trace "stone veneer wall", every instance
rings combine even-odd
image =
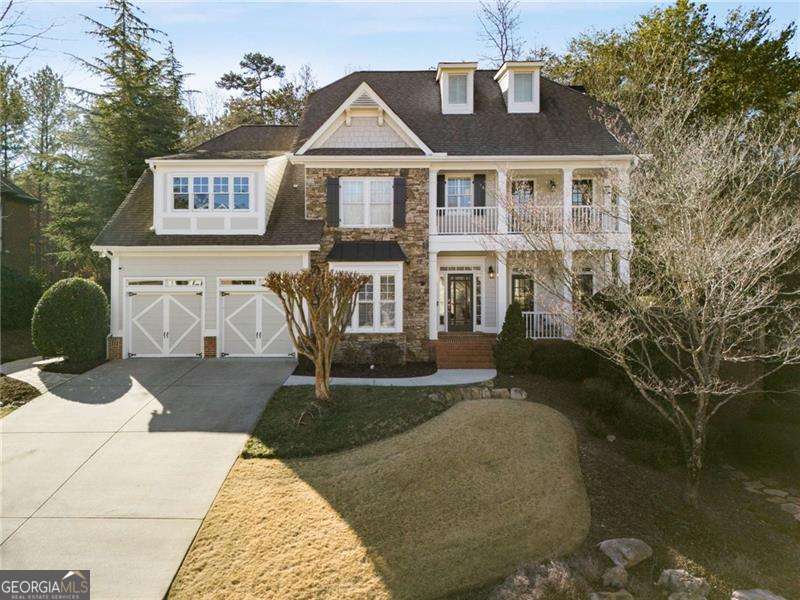
[[[326,178],[331,177],[406,177],[406,225],[402,228],[369,228],[353,229],[325,226],[319,255],[311,258],[315,263],[324,259],[336,241],[397,241],[409,260],[404,265],[403,332],[395,334],[349,334],[339,348],[339,354],[347,353],[351,357],[354,349],[367,354],[363,359],[368,360],[371,344],[383,341],[394,341],[403,348],[406,360],[424,361],[431,360],[432,352],[428,337],[428,175],[428,169],[349,169],[307,168],[305,178],[307,215],[309,219],[326,219]]]

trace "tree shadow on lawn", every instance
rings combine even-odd
[[[444,413],[403,434],[345,452],[307,459],[275,460],[251,459],[238,461],[196,539],[170,593],[174,597],[189,597],[214,592],[229,595],[252,594],[262,597],[307,597],[434,598],[504,577],[520,563],[566,554],[581,544],[589,527],[588,504],[579,467],[574,431],[562,415],[539,404],[507,400],[463,401]]]

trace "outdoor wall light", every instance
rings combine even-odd
[[[488,269],[488,274],[490,279],[494,279],[495,275],[495,272],[493,266],[490,265]]]
[[[548,183],[549,187],[551,192],[555,192],[557,185],[555,181],[556,180],[550,179]]]

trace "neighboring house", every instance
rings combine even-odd
[[[623,198],[611,197],[607,178],[614,173],[626,178],[632,157],[592,114],[601,105],[579,91],[540,77],[541,62],[512,62],[497,70],[479,70],[476,63],[441,63],[436,71],[355,72],[311,94],[299,127],[241,126],[182,154],[150,159],[149,166],[92,247],[112,260],[112,356],[210,355],[215,356],[287,355],[293,352],[278,301],[261,284],[268,271],[304,268],[316,262],[371,275],[372,281],[360,291],[346,344],[357,344],[365,352],[377,341],[396,341],[408,360],[429,360],[439,339],[454,336],[491,340],[501,327],[508,304],[515,299],[523,305],[530,337],[559,337],[565,334],[559,316],[571,306],[515,270],[505,251],[520,237],[521,219],[546,234],[565,225],[608,252],[601,264],[590,264],[567,242],[563,255],[580,274],[581,288],[596,292],[615,276],[627,281],[630,238],[626,220],[609,217],[627,211]],[[512,198],[518,208],[511,219],[504,198]]]
[[[2,251],[0,258],[0,264],[24,274],[28,274],[33,260],[33,249],[38,233],[35,216],[31,212],[40,204],[40,200],[30,195],[7,179],[0,177],[0,220],[2,224],[2,231],[0,241],[0,247]]]

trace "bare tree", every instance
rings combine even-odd
[[[368,277],[355,273],[338,271],[334,272],[324,267],[316,267],[296,272],[272,272],[267,275],[265,286],[278,296],[284,310],[290,337],[297,351],[315,363],[315,393],[317,401],[322,404],[330,404],[331,396],[329,379],[334,351],[351,321],[355,305],[354,298],[359,289],[368,282]]]
[[[573,341],[604,356],[624,372],[649,406],[674,428],[684,450],[688,472],[686,500],[697,506],[709,425],[723,407],[744,398],[755,399],[768,376],[784,365],[800,364],[800,292],[788,282],[797,281],[800,240],[799,200],[800,158],[796,123],[780,129],[764,126],[745,116],[707,125],[691,118],[697,94],[667,93],[648,115],[631,115],[626,126],[617,118],[606,121],[638,157],[626,183],[608,173],[609,198],[628,198],[633,245],[615,258],[625,273],[630,266],[630,283],[611,276],[600,299],[580,295],[578,278],[565,249],[601,264],[611,263],[599,224],[618,217],[611,205],[592,207],[595,215],[589,223],[570,222],[544,232],[540,222],[506,197],[507,209],[523,231],[522,241],[507,248],[515,267],[532,275],[537,283],[574,306],[565,316]]]
[[[521,24],[521,20],[518,9],[519,3],[515,0],[495,0],[491,2],[481,1],[477,15],[482,30],[480,37],[492,50],[492,54],[481,58],[491,61],[494,66],[499,66],[507,60],[519,60],[523,50],[524,41],[519,36],[519,31]]]
[[[0,54],[8,60],[22,62],[26,57],[37,49],[39,40],[46,39],[46,34],[56,25],[36,26],[32,25],[26,21],[24,11],[16,9],[14,5],[14,0],[9,0],[4,6],[0,7]],[[10,56],[11,51],[22,51],[22,55],[14,57]]]

